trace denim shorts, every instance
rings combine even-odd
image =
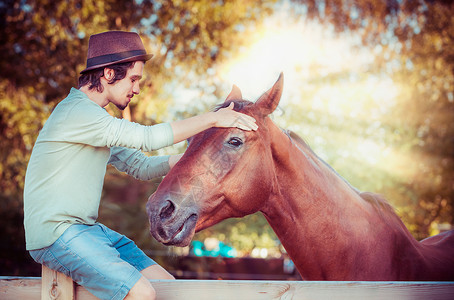
[[[123,299],[142,275],[140,271],[156,263],[139,249],[133,241],[101,224],[91,225],[76,224],[69,227],[52,245],[42,249],[34,250],[29,252],[35,261],[70,277],[76,282],[84,287],[95,296],[101,299]]]

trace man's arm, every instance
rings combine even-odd
[[[108,163],[114,166],[118,171],[124,172],[133,177],[140,180],[149,180],[156,177],[165,176],[169,171],[171,167],[170,164],[170,158],[173,156],[148,156],[139,150],[121,147],[112,147],[110,150],[110,157]],[[176,160],[172,163],[175,164]]]

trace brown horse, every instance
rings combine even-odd
[[[185,246],[189,244],[195,232],[213,225],[227,218],[244,216],[261,210],[305,280],[454,280],[454,230],[419,242],[415,240],[387,202],[375,194],[358,192],[315,154],[304,141],[293,134],[279,129],[268,116],[278,105],[283,87],[282,73],[275,85],[254,103],[243,100],[240,90],[235,86],[222,106],[226,108],[233,100],[236,110],[254,117],[260,128],[256,131],[244,131],[234,128],[212,128],[193,137],[183,157],[164,179],[154,194],[150,197],[147,205],[152,235],[160,242],[167,245]]]

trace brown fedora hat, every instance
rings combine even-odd
[[[113,31],[109,31],[93,35],[89,39],[86,68],[80,72],[81,74],[88,71],[114,64],[135,61],[147,61],[154,55],[150,54],[147,54],[145,48],[139,35],[135,32]]]

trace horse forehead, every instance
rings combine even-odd
[[[256,110],[254,105],[248,105],[241,108],[243,109],[237,110],[242,113],[253,117],[257,117],[258,115],[258,111]]]
[[[223,130],[219,128],[211,128],[209,129],[204,131],[196,135],[191,139],[191,143],[189,145],[190,147],[196,145],[198,148],[202,145],[212,145],[212,141],[226,134],[226,130]]]
[[[213,127],[195,135],[188,140],[189,145],[185,155],[193,157],[204,153],[208,151],[214,151],[218,152],[221,151],[223,141],[228,137],[232,135],[232,131],[238,130],[234,128],[221,128]],[[251,116],[255,118],[259,127],[268,127],[268,123],[266,119],[256,113],[252,106],[248,105],[249,106],[241,107],[238,111],[244,114]],[[240,136],[250,143],[256,140],[268,140],[265,137],[267,130],[258,130],[253,132],[249,132],[246,136]]]
[[[202,155],[208,151],[212,151],[213,150],[218,151],[220,150],[217,142],[215,141],[221,139],[225,133],[214,130],[209,129],[194,136],[190,139],[189,144],[184,156],[188,158],[193,158]]]

